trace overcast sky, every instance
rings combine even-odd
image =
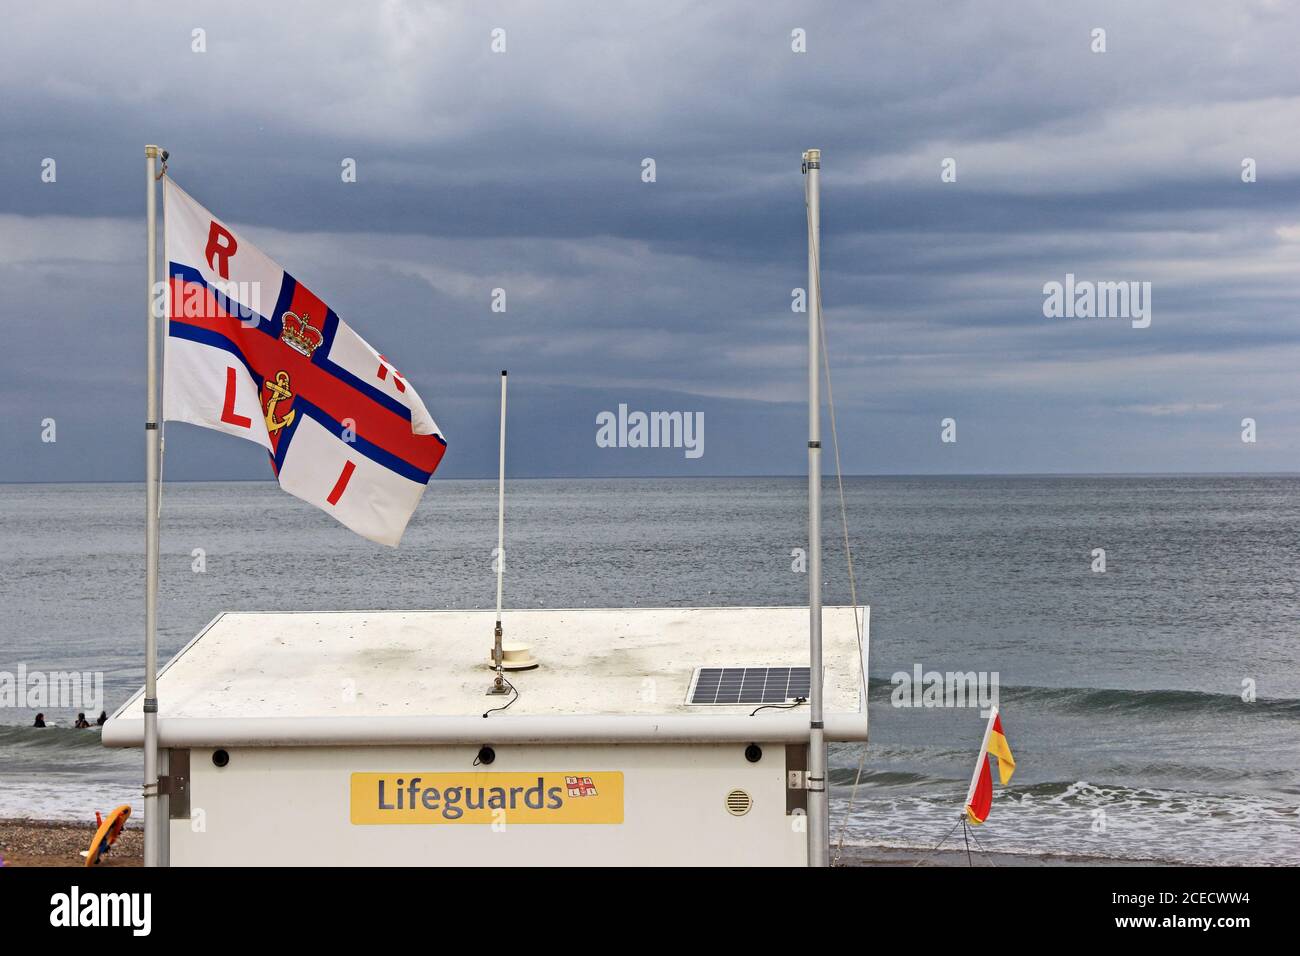
[[[143,475],[144,345],[143,144],[167,146],[175,181],[311,287],[414,382],[450,442],[440,476],[494,473],[498,370],[511,369],[511,472],[519,475],[799,473],[805,464],[806,316],[791,313],[791,290],[806,283],[800,150],[823,148],[823,284],[845,470],[858,473],[1300,471],[1300,5],[1285,2],[937,3],[349,3],[330,15],[310,3],[33,4],[9,9],[0,42],[0,312],[6,339],[0,354],[0,481],[129,480]],[[618,407],[705,413],[705,454],[597,448],[596,415]],[[181,424],[167,428],[169,478],[270,477],[259,447]],[[1077,280],[1152,283],[1149,328],[1122,318],[1045,318],[1043,285]],[[957,442],[940,442],[941,419],[957,420]],[[507,313],[490,311],[495,287],[507,291]],[[1257,420],[1257,442],[1240,440],[1245,417]],[[356,160],[357,182],[342,182],[343,159]],[[45,418],[57,421],[57,442],[41,441]],[[654,158],[657,182],[642,182],[644,158]],[[505,53],[491,51],[493,29],[505,30]],[[794,29],[806,31],[806,53],[791,50]],[[941,181],[944,159],[955,159],[956,182]],[[41,181],[45,159],[56,160],[56,182]],[[1258,181],[1242,182],[1245,159],[1254,159]]]

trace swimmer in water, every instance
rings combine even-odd
[[[42,728],[46,727],[45,719],[43,713],[38,713],[35,718],[33,727]]]
[[[85,716],[84,712],[78,713],[76,721],[74,723],[74,728],[79,729],[86,729],[90,727],[90,725]]]

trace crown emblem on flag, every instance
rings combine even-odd
[[[301,317],[291,312],[285,312],[282,317],[283,328],[280,338],[287,345],[308,358],[323,343],[323,335],[321,331],[310,324],[310,317],[306,313]]]

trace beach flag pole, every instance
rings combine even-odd
[[[162,151],[156,145],[146,145],[147,286],[146,305],[147,333],[146,476],[145,681],[143,707],[144,729],[144,863],[148,868],[161,865],[161,821],[159,817],[157,695],[156,687],[157,619],[159,568],[159,488],[160,464],[157,320],[154,303],[157,266],[156,215],[157,161]]]
[[[809,321],[808,564],[810,626],[810,739],[807,790],[808,822],[808,864],[814,867],[829,866],[829,820],[826,775],[827,755],[824,731],[823,695],[821,562],[820,365],[820,336],[821,308],[819,254],[820,236],[819,201],[820,149],[809,149],[803,153],[808,234],[808,279],[807,302]]]
[[[969,788],[963,807],[961,818],[964,825],[968,816],[967,809],[972,805],[980,779],[985,760],[988,753],[991,736],[999,710],[992,706],[983,738],[980,751],[976,761]]]

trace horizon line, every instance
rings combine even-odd
[[[1141,478],[1179,478],[1212,477],[1235,478],[1262,477],[1300,477],[1300,471],[1149,471],[1075,472],[1061,471],[1057,472],[902,472],[844,473],[843,478]],[[785,479],[807,479],[807,473],[781,473],[783,474],[623,475],[563,474],[506,476],[509,481],[584,480],[632,480]],[[144,485],[144,478],[128,479],[0,480],[0,486],[65,485]],[[161,484],[278,483],[274,476],[258,478],[236,478],[168,479]],[[496,481],[496,474],[495,475],[431,478],[429,484],[439,481]],[[823,480],[835,479],[835,473],[823,473]]]

